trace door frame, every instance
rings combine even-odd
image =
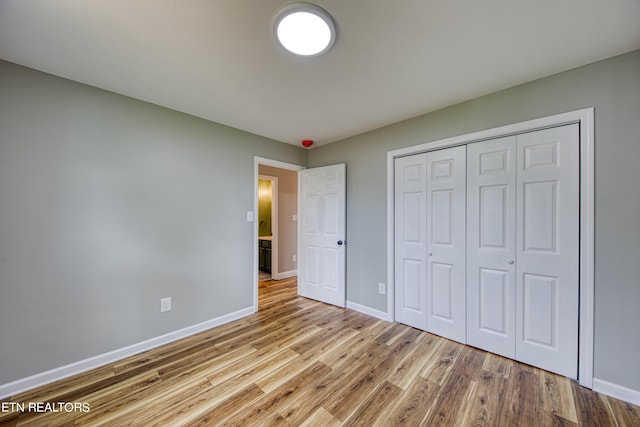
[[[254,156],[254,181],[253,208],[253,229],[252,236],[253,258],[253,286],[254,290],[253,301],[253,311],[258,312],[258,213],[258,181],[260,176],[259,169],[260,165],[273,167],[297,172],[306,169],[304,166],[288,163],[272,159],[256,156]],[[275,217],[272,214],[272,225]],[[272,259],[272,270],[273,268],[274,259]],[[275,221],[278,221],[276,216]]]
[[[579,287],[580,291],[579,314],[578,380],[581,385],[588,388],[593,388],[594,290],[594,158],[594,107],[583,109],[494,128],[421,144],[387,152],[387,281],[388,285],[387,300],[387,307],[389,318],[395,320],[394,245],[395,238],[394,231],[394,159],[420,153],[532,131],[574,123],[578,123],[580,130],[580,203]]]
[[[258,180],[262,180],[271,182],[271,233],[272,237],[271,244],[271,277],[277,280],[279,272],[278,265],[278,241],[279,243],[278,233],[278,177],[260,174],[259,175]],[[259,231],[259,211],[256,211],[256,217],[257,227]]]

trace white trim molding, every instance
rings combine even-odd
[[[254,313],[253,307],[249,307],[204,322],[175,331],[138,343],[73,363],[8,383],[0,385],[0,399],[4,399],[13,395],[91,370],[152,349],[190,336],[195,334],[239,319]]]
[[[574,123],[578,123],[580,127],[580,290],[579,351],[578,378],[581,385],[589,388],[593,388],[594,287],[594,157],[594,108],[587,108],[579,110],[504,126],[449,138],[391,151],[387,153],[387,281],[388,285],[387,310],[391,321],[395,320],[395,307],[394,224],[394,159],[424,152],[532,131]]]
[[[597,378],[593,378],[593,390],[595,391],[632,404],[640,406],[640,391],[628,388],[603,380]]]
[[[389,313],[374,309],[351,301],[346,301],[346,308],[380,319],[389,322],[393,322],[393,318],[389,314]]]
[[[297,276],[297,270],[289,270],[291,271],[279,272],[276,274],[272,276],[276,280],[281,280]]]

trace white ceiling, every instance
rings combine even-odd
[[[273,40],[271,27],[278,9],[289,0],[0,0],[0,57],[5,60],[194,115],[280,141],[298,145],[302,139],[314,139],[318,146],[548,75],[640,48],[640,0],[315,0],[334,17],[339,32],[333,50],[317,58],[298,58],[284,52]]]

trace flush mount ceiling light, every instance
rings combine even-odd
[[[307,3],[294,3],[286,6],[280,10],[274,24],[274,34],[277,41],[288,51],[301,56],[318,56],[328,51],[335,42],[336,33],[334,21],[326,11],[315,5]]]

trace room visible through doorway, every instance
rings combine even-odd
[[[254,172],[255,180],[254,211],[255,215],[254,252],[255,279],[254,308],[258,311],[258,285],[285,279],[297,277],[297,249],[298,184],[298,171],[304,169],[302,166],[294,165],[268,159],[256,157]]]

